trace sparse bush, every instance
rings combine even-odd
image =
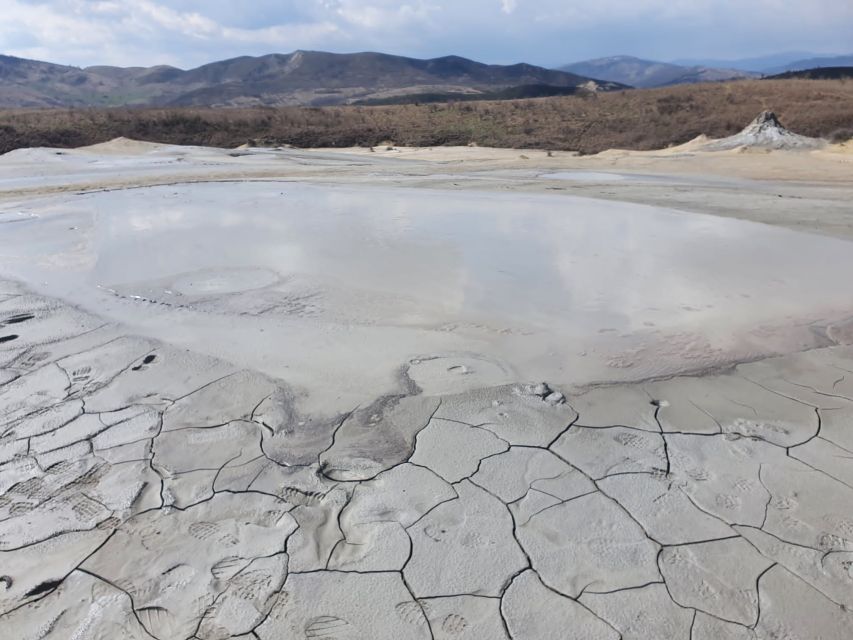
[[[252,138],[260,144],[288,144],[301,147],[358,146],[416,145],[421,146],[464,145],[474,139],[481,146],[553,149],[593,153],[610,148],[652,149],[685,142],[702,133],[718,138],[738,131],[765,108],[772,108],[788,127],[802,134],[846,141],[853,131],[853,83],[836,80],[765,80],[702,84],[598,94],[595,100],[572,96],[503,101],[420,105],[206,109],[156,109],[0,110],[0,152],[31,146],[71,147],[101,142],[120,136],[157,142],[235,147]]]
[[[834,131],[828,135],[828,139],[832,142],[837,143],[841,143],[853,140],[853,127],[849,128],[843,129],[838,129]]]

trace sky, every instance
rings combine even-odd
[[[422,58],[454,54],[496,64],[520,62],[554,66],[589,58],[626,54],[662,60],[689,58],[736,59],[794,50],[819,54],[850,53],[853,48],[853,0],[1,0],[0,53],[79,66],[99,64],[134,66],[169,64],[185,68],[240,55],[257,55],[301,49],[340,52],[377,51]]]

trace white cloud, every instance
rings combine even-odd
[[[75,64],[145,64],[168,63],[191,66],[231,56],[303,49],[342,51],[375,50],[424,57],[455,53],[494,62],[527,61],[554,64],[591,56],[626,53],[658,57],[734,57],[794,49],[847,53],[852,47],[848,34],[853,33],[853,1],[824,0],[672,0],[539,0],[527,2],[512,0],[183,0],[4,0],[0,32],[0,52]]]
[[[430,14],[438,10],[438,6],[423,3],[375,2],[369,3],[345,0],[340,2],[336,12],[346,23],[360,29],[385,31],[395,28],[402,28],[427,22],[430,18]]]
[[[517,8],[518,4],[517,0],[501,0],[501,11],[506,14],[512,14]]]

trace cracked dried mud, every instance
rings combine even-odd
[[[798,334],[778,332],[743,299],[714,298],[722,309],[764,324],[723,355],[702,341],[713,313],[696,322],[685,311],[660,339],[683,335],[703,354],[673,358],[666,369],[576,365],[581,341],[603,349],[609,333],[585,332],[591,321],[616,325],[628,343],[634,314],[649,312],[638,300],[606,306],[574,325],[569,347],[545,329],[569,308],[546,300],[566,295],[546,274],[514,284],[490,283],[471,266],[469,287],[452,310],[430,308],[451,290],[443,264],[412,254],[415,283],[436,280],[435,288],[397,299],[407,274],[390,274],[385,291],[355,291],[347,284],[368,274],[367,262],[348,258],[362,272],[329,277],[344,262],[323,252],[342,245],[302,243],[299,256],[284,246],[275,269],[268,245],[239,245],[254,264],[175,270],[175,256],[150,253],[98,289],[92,284],[119,260],[95,230],[70,242],[55,235],[93,199],[68,195],[25,199],[37,221],[0,225],[21,228],[0,241],[0,436],[0,637],[12,640],[229,640],[325,639],[330,640],[555,640],[571,637],[606,640],[847,640],[853,636],[853,359],[842,316],[812,318],[810,304],[832,289],[833,308],[851,294],[835,279],[783,304]],[[849,242],[791,233],[760,235],[766,242],[802,243],[811,254],[853,263]],[[488,295],[540,286],[541,316]],[[152,218],[123,211],[93,217],[93,227],[131,215],[144,244]],[[396,236],[359,236],[384,260]],[[752,273],[742,285],[757,297],[769,281]],[[780,271],[777,284],[794,296],[802,281]],[[717,288],[699,269],[694,284],[716,295],[732,282]],[[313,250],[318,270],[287,275],[282,264],[304,270]],[[519,381],[536,370],[539,355],[547,383]],[[193,192],[209,204],[231,187]],[[633,357],[638,363],[655,359],[649,340]],[[574,287],[577,305],[600,295]],[[494,311],[492,328],[473,320]],[[32,257],[31,266],[13,265],[18,254]],[[512,358],[527,347],[539,350],[529,358]],[[361,367],[365,376],[336,387]],[[722,329],[745,336],[734,320]],[[435,244],[433,254],[447,259],[446,247]],[[467,328],[446,327],[453,315]]]

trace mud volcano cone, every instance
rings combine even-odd
[[[785,149],[813,149],[821,147],[825,144],[823,140],[804,136],[794,133],[783,126],[774,112],[765,109],[752,122],[739,133],[733,136],[709,143],[703,148],[714,151],[740,148]]]
[[[775,130],[788,131],[783,126],[774,112],[765,110],[758,115],[743,131],[743,133],[751,132],[754,133],[759,133],[764,131]]]

